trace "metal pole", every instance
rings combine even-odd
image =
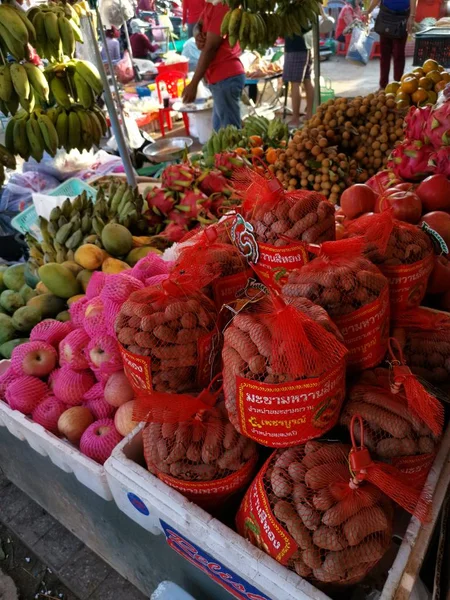
[[[123,162],[125,172],[128,184],[134,188],[137,186],[135,175],[128,148],[125,139],[118,117],[116,109],[109,85],[108,79],[101,58],[100,50],[96,41],[91,17],[89,17],[90,28],[93,41],[94,51],[98,65],[104,88],[104,94],[106,105],[108,109],[111,126],[117,142],[120,156]],[[100,15],[96,7],[103,42],[106,46],[106,41],[101,22]]]
[[[320,99],[320,46],[319,25],[319,21],[317,16],[312,23],[313,45],[313,56],[314,78],[314,104],[316,111],[321,102]]]
[[[128,50],[136,81],[141,81],[143,77],[139,76],[137,68],[133,61],[133,55],[130,38],[128,30],[127,23],[123,15],[122,8],[122,4],[121,0],[119,0],[120,10],[123,17],[123,23],[124,31],[127,42]]]

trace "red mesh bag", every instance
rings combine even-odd
[[[229,421],[223,402],[217,402],[221,391],[214,393],[208,388],[204,390],[197,396],[156,393],[137,398],[133,420],[145,420],[150,423],[143,432],[144,454],[148,469],[162,480],[205,508],[216,508],[232,495],[248,485],[253,475],[257,460],[257,448],[254,442],[240,435]]]
[[[378,214],[363,216],[350,223],[347,229],[348,237],[363,236],[366,243],[366,256],[378,267],[388,280],[390,298],[391,314],[392,318],[405,310],[419,305],[425,295],[428,279],[433,268],[433,247],[429,236],[423,231],[417,227],[408,223],[394,219],[391,209]]]
[[[84,352],[90,340],[89,335],[80,327],[70,332],[59,344],[59,355],[60,365],[63,366],[67,365],[76,370],[85,370],[90,366]]]
[[[71,322],[62,322],[52,319],[45,319],[45,320],[37,324],[32,330],[30,334],[30,341],[41,341],[46,342],[57,348],[59,344],[72,330],[73,326]]]
[[[236,521],[238,532],[288,568],[319,586],[326,584],[349,585],[359,582],[378,562],[390,546],[393,522],[393,507],[390,498],[423,520],[427,518],[429,509],[429,497],[412,486],[409,478],[392,467],[372,461],[366,448],[330,442],[308,441],[305,445],[277,451],[269,458],[251,485],[240,507]]]
[[[388,282],[376,266],[362,255],[364,243],[361,238],[356,238],[323,243],[316,251],[318,256],[302,268],[289,273],[287,282],[282,288],[283,295],[290,297],[305,297],[324,308],[336,324],[349,351],[348,364],[350,369],[357,370],[373,367],[381,362],[386,352],[389,332],[389,301]]]
[[[403,352],[404,357],[412,372],[419,377],[432,384],[437,385],[448,384],[450,380],[450,317],[448,313],[440,312],[421,307],[417,307],[399,314],[393,323],[392,335],[398,342]]]
[[[305,307],[306,299],[287,304],[277,296],[265,296],[256,302],[248,303],[237,313],[224,333],[224,345],[222,353],[225,401],[231,422],[244,435],[270,448],[291,446],[321,435],[333,427],[338,419],[345,392],[346,349],[333,333],[334,328],[324,312],[312,307]]]
[[[104,310],[104,320],[107,334],[116,337],[115,324],[116,319],[120,311],[121,305],[120,303],[117,303],[110,300],[103,300]]]
[[[363,372],[355,383],[348,391],[341,417],[341,423],[350,428],[353,416],[358,415],[363,419],[365,444],[375,458],[389,462],[401,470],[414,475],[416,484],[422,487],[434,461],[442,432],[444,416],[443,409],[439,401],[425,390],[416,380],[411,387],[403,385],[403,371],[398,371],[399,366],[394,366],[392,372],[386,369],[379,369]],[[360,441],[360,429],[357,423],[354,428],[355,438]]]
[[[63,402],[71,406],[76,406],[82,404],[84,394],[96,383],[95,379],[91,371],[76,371],[67,365],[59,369],[53,383],[53,392],[56,397]]]
[[[159,286],[148,287],[133,293],[122,306],[115,323],[117,339],[120,343],[126,374],[135,391],[176,393],[201,390],[211,380],[215,366],[215,358],[218,352],[217,311],[213,303],[199,290],[210,282],[207,277],[202,277],[200,271],[198,280],[174,274]]]
[[[233,229],[233,241],[255,267],[263,282],[276,287],[289,270],[300,267],[307,261],[306,243],[317,243],[335,239],[334,207],[324,196],[316,192],[299,190],[291,192],[286,192],[276,178],[267,179],[256,171],[242,170],[235,175],[233,186],[244,200]]]

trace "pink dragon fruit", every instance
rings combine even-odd
[[[143,216],[146,220],[148,228],[150,234],[155,235],[160,233],[164,227],[164,217],[155,213],[151,210],[147,210],[147,211],[143,213]]]
[[[174,222],[170,222],[161,235],[171,242],[178,242],[184,237],[186,233],[186,229],[181,225]]]
[[[220,170],[214,169],[210,171],[207,171],[199,178],[197,182],[200,190],[208,196],[217,193],[221,193],[225,195],[229,195],[230,191],[227,180]]]
[[[445,146],[433,153],[430,157],[429,164],[435,169],[434,173],[445,175],[450,178],[450,146]]]
[[[162,172],[162,185],[163,187],[173,191],[184,191],[192,186],[197,177],[197,173],[193,167],[185,163],[183,164],[176,164],[170,165]]]
[[[172,191],[161,188],[154,188],[148,192],[146,198],[149,209],[155,213],[160,216],[162,215],[166,216],[172,210],[176,200],[173,195]]]
[[[179,202],[176,207],[176,211],[182,211],[187,221],[188,220],[193,219],[197,219],[201,211],[205,208],[208,203],[208,197],[199,190],[195,189],[188,192],[182,196]]]
[[[434,167],[429,162],[433,149],[432,147],[418,140],[414,141],[405,140],[392,151],[388,165],[388,168],[392,168],[396,175],[401,178],[412,181],[420,180],[434,172]]]
[[[427,105],[423,107],[411,107],[405,118],[405,138],[413,140],[425,141],[425,126],[432,110],[432,105]]]
[[[441,105],[430,112],[425,127],[425,141],[433,146],[434,148],[439,149],[443,146],[447,146],[450,145],[450,101],[446,101]]]
[[[222,173],[228,174],[232,173],[236,169],[244,167],[244,161],[237,153],[233,152],[223,152],[215,155],[215,167],[219,169]]]

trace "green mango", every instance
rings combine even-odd
[[[2,357],[6,359],[10,359],[14,348],[24,343],[29,341],[29,338],[17,338],[19,339],[14,339],[4,343],[0,347],[0,353]]]
[[[25,306],[16,310],[12,318],[12,322],[16,330],[25,332],[29,332],[36,325],[42,320],[42,315],[38,309],[30,306]]]
[[[3,291],[0,295],[0,305],[7,311],[11,314],[15,312],[19,308],[20,308],[26,304],[23,298],[20,293],[9,289]]]
[[[3,282],[4,286],[9,289],[18,292],[25,283],[25,263],[21,263],[8,267],[3,273]]]
[[[13,339],[16,333],[15,327],[12,320],[9,316],[4,314],[0,314],[0,344],[4,344],[3,343]]]

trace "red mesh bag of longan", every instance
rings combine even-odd
[[[304,445],[276,451],[267,461],[249,488],[238,512],[236,522],[238,532],[288,568],[320,587],[330,584],[343,586],[358,583],[378,563],[390,546],[393,526],[393,500],[424,521],[428,518],[430,503],[429,494],[413,487],[411,478],[391,466],[373,461],[363,441],[358,446],[354,439],[353,446],[334,442],[309,441]]]
[[[335,239],[334,207],[324,196],[316,192],[300,190],[294,191],[285,191],[279,181],[268,174],[267,178],[252,169],[238,171],[234,176],[233,187],[243,199],[233,230],[233,241],[254,266],[263,282],[278,288],[281,281],[288,271],[304,264],[308,259],[306,244],[319,242]]]
[[[160,479],[204,507],[216,507],[230,496],[248,485],[253,475],[257,460],[257,447],[255,443],[239,434],[230,422],[221,397],[221,388],[216,393],[211,390],[213,384],[198,395],[156,393],[138,396],[133,417],[149,423],[143,432],[144,454],[148,469]]]
[[[290,297],[305,297],[324,308],[336,324],[349,351],[348,364],[350,369],[356,371],[375,366],[382,361],[386,352],[389,329],[389,299],[388,282],[379,269],[362,255],[364,244],[363,238],[356,238],[324,243],[314,249],[317,257],[301,268],[290,272],[286,283],[282,288],[283,295]]]
[[[222,353],[225,403],[232,423],[244,435],[264,445],[271,447],[284,447],[291,446],[321,435],[333,427],[337,421],[345,393],[346,349],[335,334],[335,328],[323,310],[304,299],[297,299],[287,303],[279,296],[262,294],[259,300],[248,302],[238,311],[224,332],[224,345]]]
[[[135,291],[122,305],[115,322],[115,328],[124,361],[124,369],[135,391],[177,393],[199,391],[213,378],[219,347],[219,338],[216,324],[218,316],[214,303],[200,291],[211,280],[199,271],[196,278],[176,273],[160,284]]]
[[[450,383],[450,314],[422,307],[416,307],[398,315],[393,322],[392,336],[398,341],[407,363],[414,374],[432,385],[441,385]]]
[[[405,310],[419,305],[425,296],[428,280],[433,268],[433,246],[429,235],[414,225],[394,219],[392,209],[377,214],[362,216],[350,223],[347,228],[347,237],[363,236],[366,243],[365,254],[381,271],[388,278],[391,310],[391,317],[395,317]]]
[[[422,487],[434,461],[442,434],[444,422],[444,410],[439,400],[424,388],[404,363],[403,358],[395,346],[394,340],[391,340],[391,369],[377,369],[363,372],[348,391],[341,417],[341,423],[350,428],[353,416],[358,415],[363,419],[365,444],[373,456],[392,464],[402,471],[412,475],[416,484]],[[355,439],[360,440],[361,433],[357,423],[354,428]]]

